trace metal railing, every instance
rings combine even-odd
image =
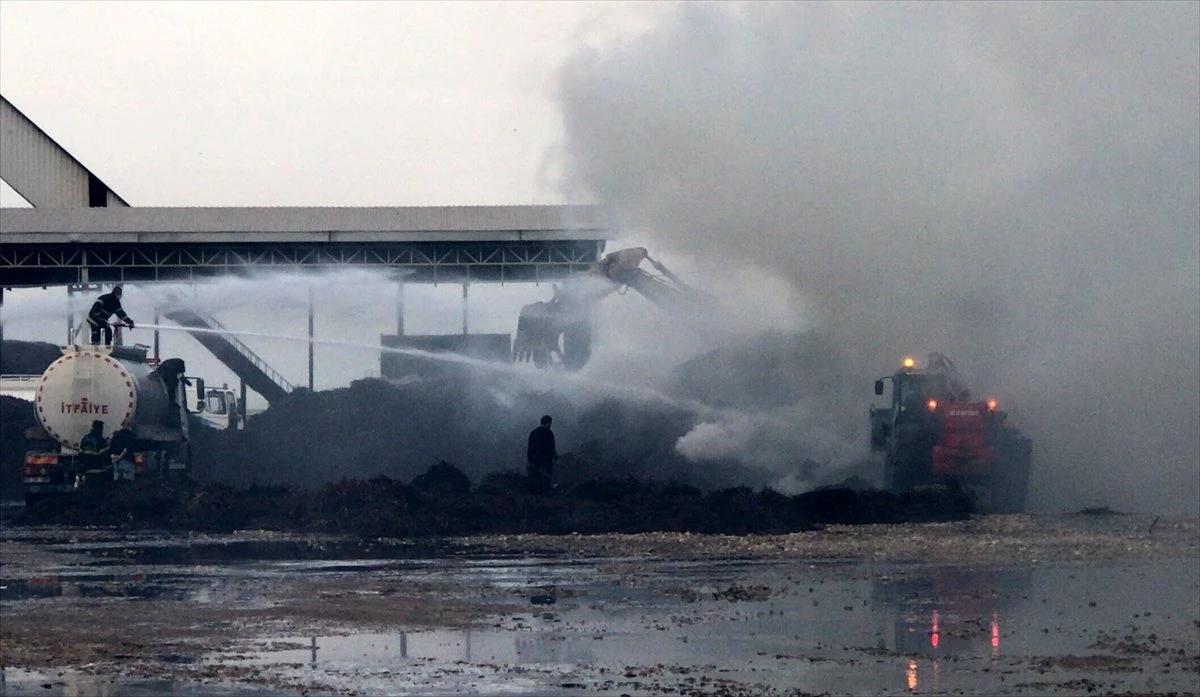
[[[236,350],[273,381],[287,392],[292,392],[295,386],[270,366],[259,356],[233,334],[228,333],[228,329],[214,317],[192,308],[190,311],[202,320],[221,332],[225,332],[220,335],[222,339],[229,342]]]
[[[157,308],[159,313],[173,319],[179,321],[171,316],[186,313],[195,317],[198,322],[206,325],[210,329],[214,329],[222,333],[211,335],[228,344],[265,376],[286,392],[292,392],[295,386],[274,369],[262,358],[235,336],[221,323],[214,317],[197,309],[173,294],[168,294],[169,305]],[[188,326],[180,321],[183,326]]]

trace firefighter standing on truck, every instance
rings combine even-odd
[[[98,345],[102,331],[104,333],[104,346],[110,346],[112,342],[112,329],[108,321],[111,316],[115,314],[130,329],[134,329],[134,322],[125,312],[121,305],[121,299],[123,292],[122,286],[116,284],[111,292],[97,297],[86,318],[91,330],[91,345]]]

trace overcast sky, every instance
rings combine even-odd
[[[1038,445],[1040,491],[1070,492],[1059,501],[1196,510],[1200,484],[1200,3],[1184,3],[476,3],[53,3],[0,1],[0,91],[134,206],[513,204],[600,201],[618,212],[625,241],[643,244],[764,326],[816,329],[837,342],[867,381],[905,353],[948,352],[981,388],[1004,395]],[[683,336],[654,325],[654,312],[625,298],[605,308],[636,325],[653,343],[630,341],[621,364],[651,373],[675,358]],[[388,308],[362,308],[384,291],[352,277],[323,287],[325,323],[360,312],[367,343],[390,322]],[[519,302],[538,298],[536,290],[518,290],[476,319],[476,331],[506,331]],[[302,330],[303,310],[290,282],[278,281],[261,291],[288,308],[280,322]],[[16,335],[59,299],[5,308],[6,332]],[[456,322],[456,288],[442,288],[427,303]],[[371,363],[339,355],[325,361],[340,378]]]
[[[562,189],[563,123],[557,101],[559,73],[569,54],[584,46],[601,46],[647,29],[673,5],[578,2],[32,2],[0,1],[0,92],[133,206],[324,206],[512,205],[589,201]],[[318,284],[317,334],[348,324],[338,337],[371,345],[395,327],[394,290],[368,276],[351,272]],[[235,282],[201,292],[219,304],[226,327],[262,327],[237,311],[245,305],[274,304],[277,333],[306,333],[307,291],[293,279],[281,278],[250,286]],[[62,291],[8,294],[4,310],[6,337],[63,342],[67,304]],[[502,288],[475,286],[467,322],[472,332],[513,332],[520,304],[550,298],[550,288],[525,285]],[[409,287],[407,329],[411,334],[461,331],[461,288]],[[377,355],[318,347],[317,387],[331,387],[378,370]],[[247,339],[297,382],[306,382],[304,345]],[[153,311],[139,288],[125,297],[134,318],[148,323]],[[24,201],[6,184],[0,186],[0,204],[19,207]],[[201,356],[198,368],[226,372]],[[164,333],[164,352],[180,344]]]
[[[570,52],[637,31],[670,6],[583,2],[96,2],[0,2],[0,92],[134,206],[378,206],[548,203],[562,200],[555,150],[561,149],[562,121],[555,99],[557,74]]]

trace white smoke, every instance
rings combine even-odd
[[[684,4],[637,38],[581,49],[567,64],[560,83],[567,141],[563,160],[569,188],[611,206],[624,225],[647,232],[656,248],[683,250],[712,267],[757,269],[761,279],[785,279],[795,291],[794,315],[845,350],[862,401],[847,414],[864,424],[871,379],[891,370],[899,356],[940,351],[952,356],[976,391],[996,394],[1035,441],[1034,504],[1057,509],[1099,504],[1134,510],[1197,511],[1200,493],[1200,3],[884,4],[763,3],[759,4]],[[768,445],[751,420],[731,421],[692,440]],[[751,279],[724,299],[751,311],[764,286]],[[795,443],[780,437],[776,450],[786,455]]]
[[[697,464],[733,460],[749,467],[771,473],[772,488],[783,493],[796,493],[843,480],[853,473],[863,457],[858,445],[823,424],[816,406],[810,401],[802,401],[788,408],[766,411],[723,410],[703,421],[677,441],[675,450]]]

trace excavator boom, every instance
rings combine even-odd
[[[580,369],[590,357],[592,319],[596,305],[607,296],[625,287],[631,288],[665,311],[693,325],[698,324],[694,320],[713,308],[716,304],[714,299],[692,288],[659,262],[651,258],[644,247],[636,247],[619,250],[608,254],[587,271],[569,279],[559,286],[551,300],[527,305],[521,309],[513,350],[515,362],[532,362],[540,367],[559,362],[568,369]],[[654,275],[641,268],[642,261],[648,261],[659,274]]]

